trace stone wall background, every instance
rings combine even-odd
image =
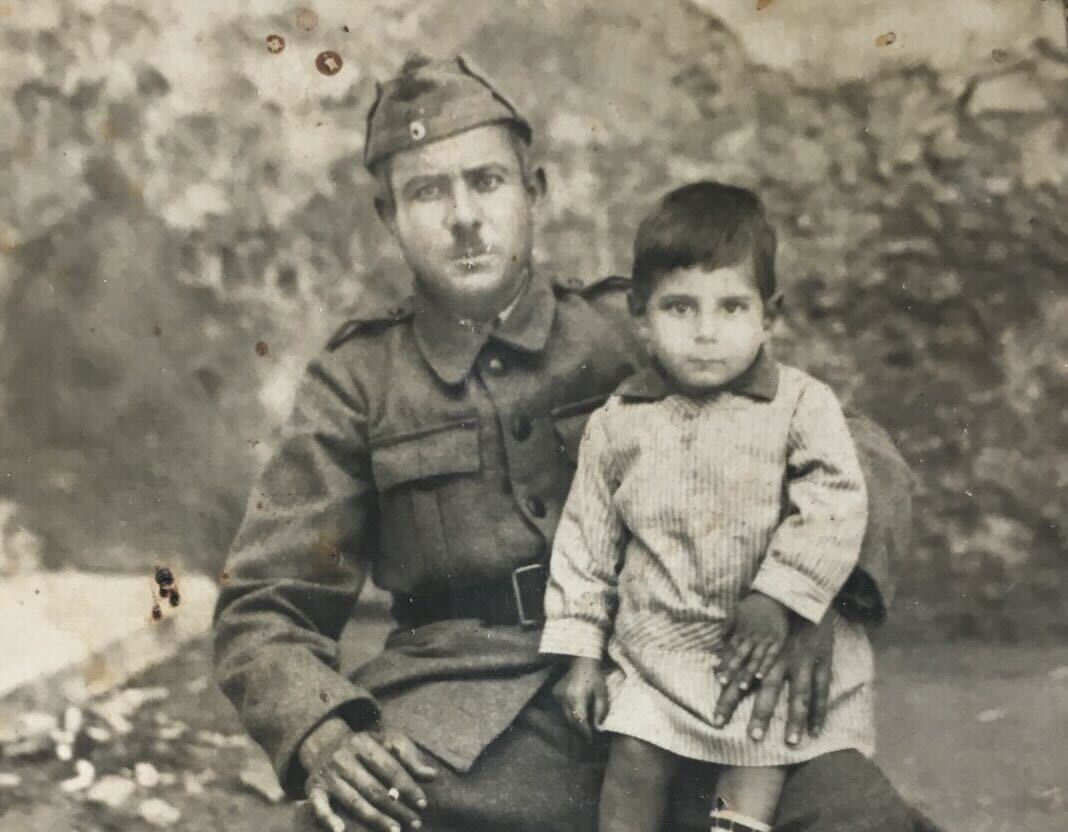
[[[759,60],[761,18],[733,11],[723,23],[711,2],[637,2],[465,2],[381,0],[311,3],[314,19],[283,3],[219,4],[43,0],[0,3],[0,556],[0,572],[44,566],[139,570],[161,560],[215,573],[241,513],[252,476],[287,413],[297,373],[347,307],[371,292],[399,292],[405,275],[371,211],[371,185],[360,164],[364,116],[374,83],[418,44],[437,53],[466,48],[532,112],[553,194],[542,221],[539,256],[550,269],[587,276],[629,270],[629,241],[639,215],[664,190],[695,177],[717,177],[758,188],[781,231],[781,276],[789,297],[781,354],[820,375],[890,430],[917,473],[916,545],[902,568],[896,619],[918,635],[1064,639],[1068,395],[1068,228],[1064,220],[1068,153],[1068,53],[1050,1],[1021,0],[1015,27],[998,25],[998,3],[970,3],[983,35],[951,60],[908,48],[915,17],[888,46],[875,46],[883,21],[850,25],[874,59],[843,55],[840,71],[814,71],[812,43],[798,59]],[[325,48],[341,53],[345,67],[332,78],[315,71],[315,55]],[[782,32],[781,3],[759,12]],[[286,38],[282,53],[267,50],[269,33]]]

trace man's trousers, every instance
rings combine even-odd
[[[546,690],[526,707],[509,730],[490,745],[467,773],[459,774],[438,763],[439,778],[424,785],[429,804],[423,815],[423,832],[595,832],[597,805],[608,745],[603,739],[591,745],[577,735],[565,720]],[[907,805],[876,765],[856,751],[841,751],[792,767],[785,783],[775,826],[776,832],[939,832],[929,821]],[[709,829],[709,814],[714,796],[714,769],[696,764],[686,769],[677,782],[672,815],[664,832],[692,832]],[[296,826],[297,832],[311,832],[317,828],[310,805],[298,808]],[[363,827],[351,820],[347,829],[363,832]]]

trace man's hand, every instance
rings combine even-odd
[[[780,655],[789,631],[789,610],[777,600],[757,592],[748,595],[740,602],[717,674],[722,685],[728,687],[736,682],[741,691],[747,691],[756,682],[760,682],[771,669]]]
[[[354,731],[342,720],[334,718],[326,721],[308,736],[299,750],[300,762],[309,773],[306,790],[316,816],[323,827],[331,832],[345,832],[345,822],[334,809],[335,805],[343,808],[367,829],[382,832],[402,832],[403,828],[418,829],[423,825],[416,810],[427,806],[426,796],[415,780],[427,781],[435,778],[437,771],[410,739],[399,733],[386,730]]]
[[[756,741],[763,739],[785,684],[789,680],[790,692],[786,732],[786,744],[797,745],[807,725],[810,735],[817,736],[821,731],[825,720],[830,685],[834,635],[833,626],[833,613],[828,612],[817,626],[793,614],[790,618],[790,631],[780,657],[765,674],[757,691],[749,726],[749,734]],[[717,703],[713,725],[721,727],[729,722],[737,706],[747,693],[737,678],[723,689]]]
[[[594,659],[575,657],[568,671],[554,687],[552,692],[554,697],[561,706],[569,723],[591,743],[593,739],[593,725],[601,721],[607,713],[608,702],[607,689],[601,662]]]

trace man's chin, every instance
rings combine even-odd
[[[475,291],[481,293],[488,292],[503,291],[509,282],[508,278],[495,263],[459,261],[449,271],[449,281],[458,291],[463,292]]]
[[[458,266],[449,268],[444,274],[439,272],[435,280],[426,280],[426,287],[445,304],[457,312],[468,310],[471,315],[493,315],[513,299],[520,284],[516,277],[497,268],[469,269]]]

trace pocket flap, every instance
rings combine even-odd
[[[461,421],[393,436],[372,443],[371,458],[374,477],[377,488],[383,491],[405,482],[447,475],[477,472],[481,468],[478,439],[478,420],[473,418]]]

